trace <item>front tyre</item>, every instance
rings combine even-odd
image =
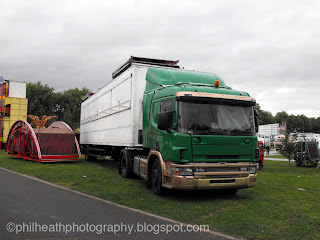
[[[160,163],[159,159],[155,159],[155,160],[153,163],[152,170],[151,181],[151,185],[153,193],[158,196],[163,194],[164,192],[164,190],[162,186],[162,172]]]

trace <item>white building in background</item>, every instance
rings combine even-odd
[[[271,140],[275,140],[279,134],[279,123],[277,123],[275,124],[260,125],[259,127],[258,138],[259,141],[262,141],[264,146],[266,147],[271,145]]]
[[[278,137],[279,133],[279,123],[276,123],[274,124],[260,125],[259,128],[258,136],[259,138],[263,138],[267,136],[268,138],[269,136],[270,140],[274,140],[277,135]]]

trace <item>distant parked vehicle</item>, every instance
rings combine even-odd
[[[299,166],[309,166],[314,167],[318,166],[319,162],[319,152],[317,144],[315,141],[301,141],[296,143],[295,148],[294,160],[296,161],[296,165]]]
[[[282,138],[277,138],[274,142],[274,146],[276,151],[277,151],[281,150],[283,145],[282,140]]]

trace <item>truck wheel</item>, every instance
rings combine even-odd
[[[129,155],[127,151],[123,151],[121,154],[120,161],[120,172],[123,178],[127,178],[131,177],[132,173],[129,170],[128,161],[131,160],[127,158],[129,158]]]
[[[164,192],[164,190],[162,186],[162,174],[161,167],[160,163],[158,159],[154,159],[156,160],[153,162],[152,170],[151,181],[152,190],[155,195],[162,195]]]

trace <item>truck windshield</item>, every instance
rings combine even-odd
[[[179,101],[178,119],[178,131],[182,133],[201,135],[222,135],[245,136],[252,136],[255,134],[254,129],[253,108],[245,106],[238,106],[218,104],[206,103],[194,103]]]

